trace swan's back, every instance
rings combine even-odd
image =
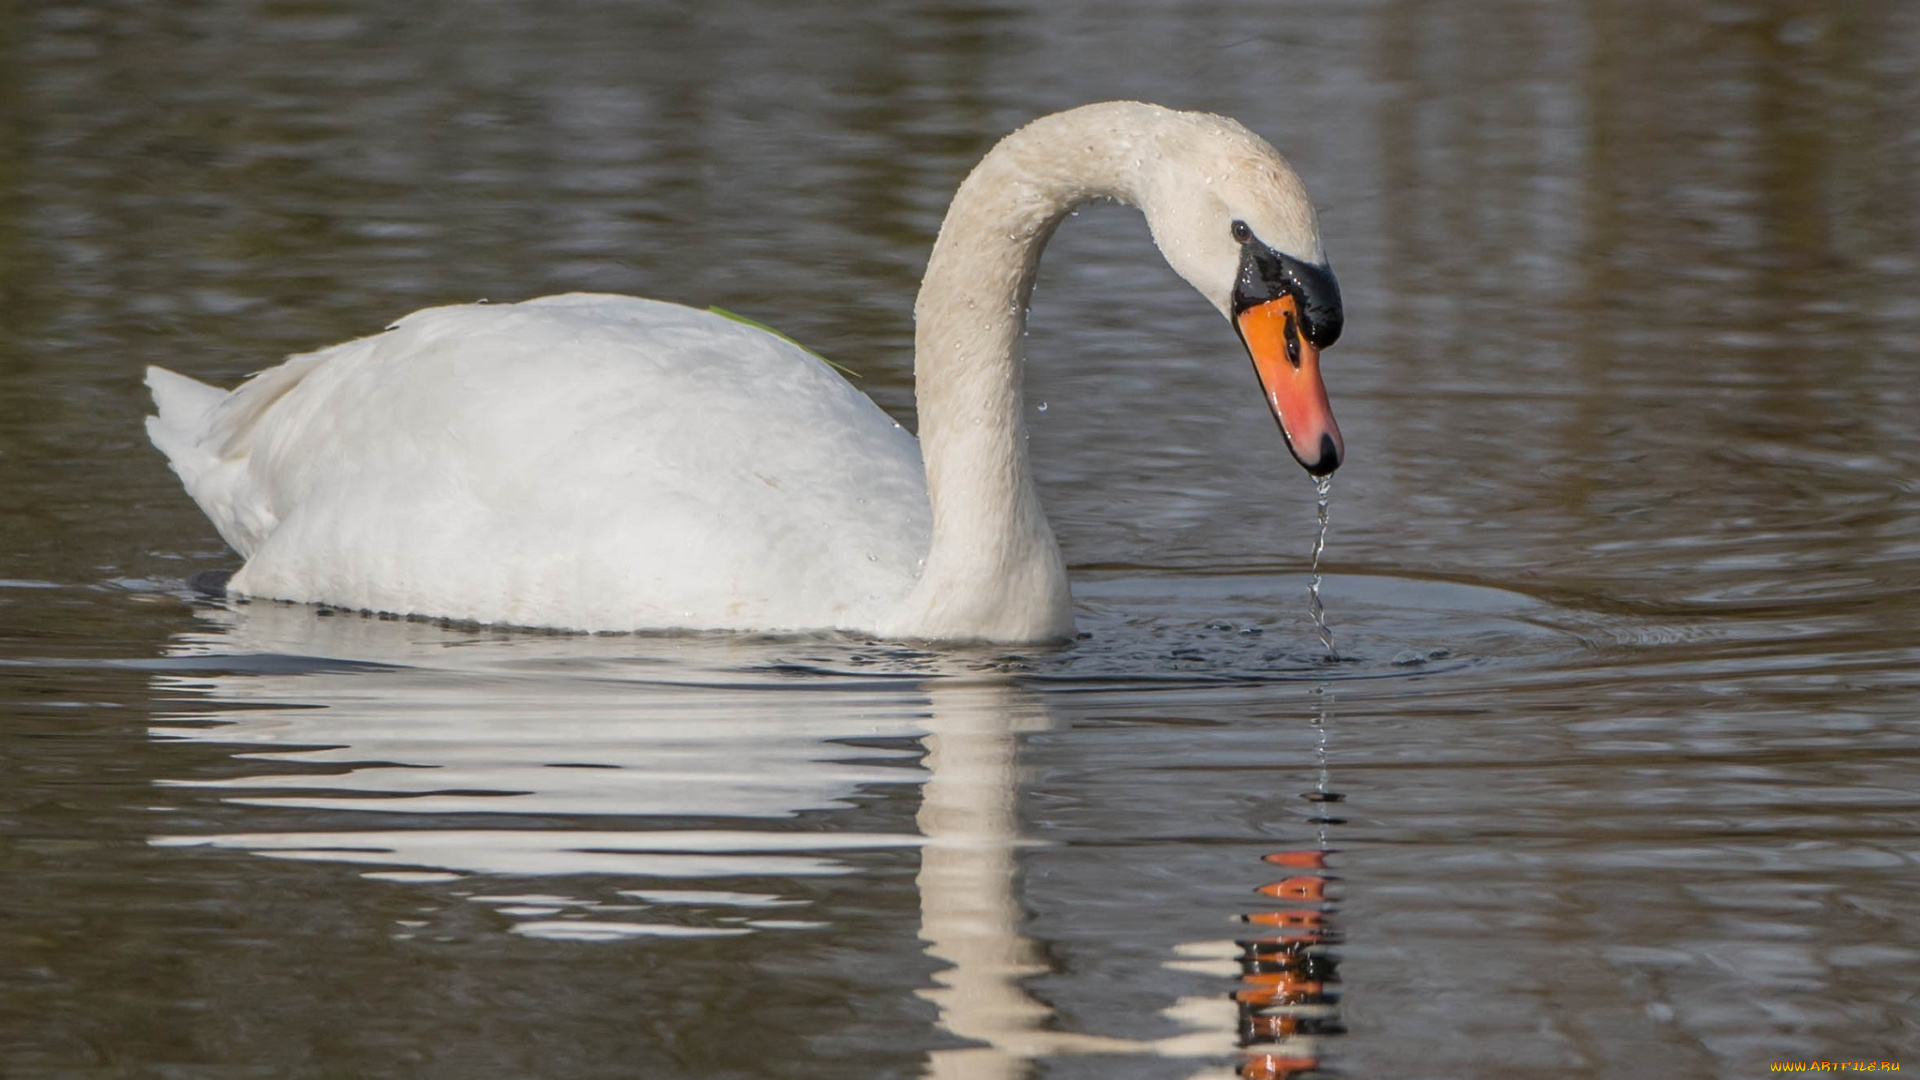
[[[574,294],[516,304],[436,308],[410,315],[384,333],[293,359],[226,395],[161,370],[149,375],[161,413],[148,426],[194,497],[248,561],[231,586],[243,594],[500,623],[592,630],[658,628],[869,629],[910,590],[928,546],[929,513],[918,449],[912,437],[818,358],[766,331],[677,305],[626,297]]]

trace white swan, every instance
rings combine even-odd
[[[411,314],[381,334],[290,359],[228,393],[156,367],[147,372],[158,410],[147,431],[220,532],[247,560],[228,585],[231,593],[405,614],[586,631],[655,629],[848,630],[890,638],[1030,642],[1070,637],[1074,620],[1066,574],[1028,468],[1021,404],[1022,332],[1041,247],[1072,207],[1102,197],[1140,206],[1167,261],[1236,324],[1293,455],[1312,473],[1330,473],[1344,453],[1318,371],[1318,351],[1338,337],[1342,312],[1309,200],[1297,175],[1269,145],[1230,119],[1115,101],[1044,117],[1004,138],[959,187],[932,253],[915,309],[919,442],[814,355],[769,332],[683,305],[581,293],[503,305],[439,307]]]

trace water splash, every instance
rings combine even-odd
[[[1313,547],[1309,586],[1309,598],[1310,612],[1320,639],[1330,660],[1340,660],[1326,615],[1320,591],[1322,579],[1320,571],[1320,563],[1325,548],[1329,525],[1329,511],[1331,475],[1316,476],[1318,530]]]

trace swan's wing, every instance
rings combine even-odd
[[[929,532],[924,479],[913,439],[817,358],[771,334],[689,308],[629,298],[573,295],[519,304],[434,309],[410,315],[389,332],[295,360],[255,379],[210,410],[198,444],[222,467],[242,463],[245,477],[217,505],[257,508],[228,538],[258,539],[233,587],[252,594],[476,620],[603,630],[655,627],[865,628],[912,586]]]

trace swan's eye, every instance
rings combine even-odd
[[[1231,232],[1235,242],[1246,243],[1252,239],[1253,233],[1245,222],[1237,220],[1232,223]]]

